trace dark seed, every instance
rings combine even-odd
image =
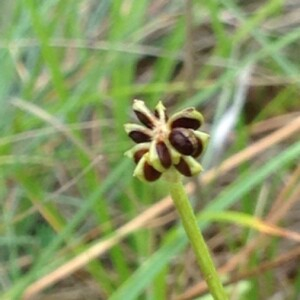
[[[192,175],[190,168],[184,159],[181,157],[179,162],[175,167],[179,172],[185,176],[189,177],[193,176]]]
[[[141,158],[142,158],[144,154],[148,152],[148,149],[141,149],[134,153],[134,157],[132,158],[134,158],[134,162],[137,164]]]
[[[150,181],[154,181],[158,179],[161,175],[161,173],[155,169],[149,164],[146,162],[145,161],[144,168],[144,176],[146,180],[152,182]]]
[[[180,153],[184,155],[191,155],[193,154],[195,150],[194,146],[195,138],[194,134],[189,130],[184,128],[176,128],[171,131],[171,132],[169,136],[169,140],[172,146]]]
[[[135,113],[137,117],[140,121],[142,123],[147,127],[151,129],[152,128],[154,127],[153,120],[150,119],[152,118],[149,118],[146,114],[139,112],[141,111],[134,110]]]
[[[196,158],[202,153],[203,149],[203,145],[200,139],[198,138],[196,138],[196,143],[194,151],[192,155],[195,159]]]
[[[159,158],[163,167],[168,168],[172,165],[171,156],[167,147],[164,142],[161,141],[156,144],[156,150]]]
[[[186,117],[181,117],[183,118],[179,118],[173,121],[171,125],[172,128],[178,128],[178,127],[194,129],[194,130],[198,129],[201,125],[201,122],[197,119]]]
[[[151,137],[147,134],[143,132],[139,131],[131,131],[128,135],[134,142],[138,143],[142,143],[151,141]]]

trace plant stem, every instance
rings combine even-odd
[[[208,248],[197,223],[197,221],[181,180],[181,176],[176,172],[172,171],[172,174],[166,177],[168,181],[169,188],[171,196],[174,202],[176,208],[180,216],[185,230],[191,244],[198,263],[201,271],[207,283],[209,289],[212,295],[215,300],[226,300],[229,298],[226,294],[215,267]]]

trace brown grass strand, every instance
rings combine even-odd
[[[273,260],[269,261],[263,262],[256,268],[249,271],[242,272],[238,274],[233,276],[228,280],[224,282],[224,285],[229,285],[238,282],[242,280],[251,278],[252,277],[257,276],[271,269],[274,269],[300,257],[300,246],[298,246],[280,255]],[[192,299],[196,296],[203,295],[207,290],[206,283],[201,281],[201,291],[197,285],[190,289],[185,293],[179,296],[176,300],[187,300]]]
[[[299,166],[293,173],[290,177],[288,181],[277,198],[274,203],[279,202],[279,198],[286,199],[284,207],[279,207],[271,214],[266,218],[266,221],[271,224],[277,223],[288,211],[295,202],[299,200],[300,194],[300,187],[298,186],[290,196],[291,197],[287,197],[287,193],[293,186],[297,182],[295,178],[299,171]],[[267,241],[267,240],[264,234],[260,234],[259,236],[253,239],[242,249],[235,255],[225,264],[217,270],[221,274],[225,274],[230,272],[234,270],[238,264],[245,260],[258,246],[262,247]],[[207,290],[206,283],[203,281],[189,289],[178,298],[187,296],[185,295],[190,295],[188,298],[181,298],[184,299],[191,299],[191,295],[194,297],[203,293]]]

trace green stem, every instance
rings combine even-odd
[[[207,283],[209,289],[212,295],[215,300],[227,300],[228,298],[223,287],[216,270],[208,248],[197,223],[197,221],[181,180],[181,178],[177,172],[173,171],[172,170],[172,174],[168,174],[167,178],[170,192],[172,198],[174,202],[176,208],[181,218],[184,228],[192,246],[195,255],[201,271]]]

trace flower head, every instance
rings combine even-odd
[[[158,103],[153,113],[147,108],[143,101],[139,100],[134,100],[133,105],[133,110],[139,120],[143,125],[135,124],[125,124],[125,130],[130,138],[138,144],[125,153],[134,160],[137,165],[134,172],[134,176],[147,181],[155,181],[165,172],[171,168],[175,168],[183,175],[188,176],[192,176],[202,171],[202,166],[198,163],[196,159],[203,151],[208,141],[209,135],[198,130],[204,121],[202,114],[194,108],[188,108],[174,114],[169,118],[161,101]]]

